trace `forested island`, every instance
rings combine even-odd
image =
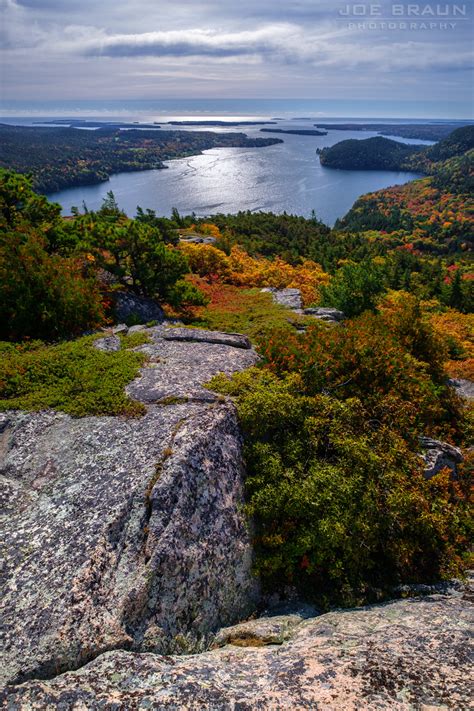
[[[333,146],[317,150],[322,165],[326,167],[350,170],[411,170],[410,159],[421,152],[423,147],[404,144],[380,136],[363,140],[355,139],[349,139],[338,143]]]
[[[362,140],[352,139],[342,141],[332,146],[317,150],[322,166],[350,170],[409,170],[429,174],[438,173],[442,168],[441,163],[454,157],[463,155],[474,149],[474,125],[461,127],[450,133],[448,137],[433,146],[407,145],[394,140],[382,137],[374,137]],[[466,174],[466,180],[469,180],[469,170]]]
[[[82,119],[53,119],[55,118],[45,121],[40,121],[32,122],[36,125],[44,126],[46,125],[50,127],[54,125],[67,126],[73,128],[94,129],[101,128],[130,129],[128,128],[139,129],[159,129],[162,127],[157,123],[148,123],[132,122],[106,121]]]
[[[1,124],[0,129],[1,152],[0,157],[0,167],[12,169],[20,173],[32,174],[34,188],[40,192],[50,193],[69,187],[94,184],[107,181],[112,173],[166,168],[163,161],[198,154],[205,150],[220,147],[263,147],[282,142],[279,138],[250,138],[242,133],[223,133],[143,130],[139,129],[121,130],[114,127],[102,127],[96,130],[84,130],[68,127],[53,128],[49,127],[23,127]]]
[[[434,141],[439,141],[445,138],[455,130],[464,125],[463,122],[452,122],[454,123],[414,124],[398,124],[368,123],[364,124],[358,123],[318,123],[314,125],[318,128],[330,130],[349,131],[374,131],[384,136],[394,136],[411,139]]]
[[[302,135],[319,136],[323,136],[327,135],[327,131],[321,131],[313,129],[281,129],[277,128],[275,129],[265,128],[260,129],[261,132],[276,133],[289,134]]]
[[[198,120],[180,121],[176,120],[167,122],[169,125],[188,126],[205,126],[209,127],[244,126],[257,126],[262,125],[275,124],[275,121],[236,121],[214,120]]]

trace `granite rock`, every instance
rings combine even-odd
[[[240,435],[234,405],[201,386],[216,372],[232,373],[254,363],[257,354],[221,334],[198,332],[190,342],[167,340],[159,327],[146,330],[151,342],[139,347],[151,357],[129,389],[131,396],[146,403],[146,415],[136,418],[112,417],[73,418],[63,413],[48,411],[32,413],[13,411],[0,415],[0,472],[2,484],[2,530],[5,583],[0,602],[4,627],[3,678],[17,683],[28,678],[47,678],[78,667],[107,650],[120,649],[167,652],[203,649],[211,632],[245,617],[255,608],[258,591],[251,569],[250,533],[242,512],[243,472]]]
[[[425,463],[424,475],[428,479],[432,477],[443,469],[448,468],[454,477],[457,475],[457,466],[463,462],[464,458],[461,450],[448,443],[426,437],[421,437],[420,442],[423,452],[422,457]]]
[[[214,245],[217,241],[215,237],[209,236],[205,236],[197,234],[191,234],[180,238],[180,242],[184,243],[193,244],[197,244]]]
[[[466,400],[474,400],[474,381],[467,379],[453,379],[449,382],[455,389],[458,395],[462,398]]]
[[[312,307],[303,309],[303,305],[301,293],[300,289],[292,288],[279,289],[268,287],[260,291],[271,293],[273,299],[276,303],[286,307],[298,314],[312,317],[333,324],[342,322],[346,317],[344,313],[336,308],[328,307]],[[305,330],[306,326],[305,324],[300,325],[296,324],[297,330]]]
[[[339,323],[345,319],[345,314],[341,311],[335,308],[331,307],[316,307],[304,309],[304,314],[329,323]]]
[[[115,335],[110,336],[105,336],[101,338],[95,339],[92,346],[98,350],[110,352],[116,352],[121,350],[121,341],[119,337]]]
[[[466,711],[471,708],[471,670],[469,651],[469,638],[473,617],[467,593],[463,590],[446,595],[435,594],[424,598],[414,598],[358,609],[334,611],[312,619],[256,620],[250,623],[255,638],[260,635],[261,644],[246,646],[228,631],[220,632],[224,647],[192,656],[166,656],[119,651],[105,653],[79,670],[58,676],[50,681],[32,681],[4,691],[5,706],[10,711],[128,709],[156,709],[225,711],[229,709],[281,711],[319,710],[324,711],[420,711],[439,710]],[[276,638],[270,627],[284,632]]]
[[[116,322],[119,323],[125,322],[146,323],[153,321],[161,323],[164,319],[164,313],[160,306],[152,299],[140,296],[130,291],[119,290],[108,293],[112,299],[114,304],[114,313]]]
[[[302,299],[300,290],[295,288],[290,288],[280,289],[269,287],[261,290],[261,291],[271,293],[274,301],[278,304],[300,313],[302,312]]]

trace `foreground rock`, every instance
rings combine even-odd
[[[50,681],[31,681],[5,692],[5,705],[10,711],[68,709],[86,710],[105,709],[203,709],[215,711],[267,709],[273,711],[313,709],[328,711],[428,711],[436,709],[466,710],[470,708],[469,626],[473,619],[466,593],[453,591],[450,595],[433,595],[426,598],[405,600],[367,608],[332,612],[306,621],[297,615],[259,620],[247,624],[249,646],[245,646],[245,634],[236,635],[235,629],[220,632],[221,641],[233,643],[203,654],[177,657],[119,651],[105,653],[78,671],[61,675]]]
[[[74,669],[107,650],[124,649],[165,652],[200,649],[211,631],[242,618],[254,609],[257,590],[251,571],[251,546],[241,507],[243,494],[241,444],[234,407],[201,385],[220,370],[229,374],[254,364],[257,356],[243,337],[159,327],[144,330],[152,342],[140,347],[151,357],[140,377],[129,386],[129,395],[147,404],[147,412],[142,418],[92,417],[76,419],[58,412],[10,412],[0,415],[0,469],[2,484],[3,532],[6,585],[1,600],[5,646],[1,677],[16,683],[29,678],[48,678],[65,670]]]

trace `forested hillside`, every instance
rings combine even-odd
[[[364,140],[352,139],[340,142],[333,146],[319,151],[321,164],[326,167],[342,169],[359,170],[410,170],[410,159],[424,150],[421,146],[408,145],[383,137],[373,137]]]

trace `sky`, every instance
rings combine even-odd
[[[181,99],[308,99],[326,101],[325,106],[367,103],[374,115],[383,115],[382,106],[389,106],[400,115],[423,115],[435,117],[471,118],[473,114],[472,67],[473,0],[463,3],[356,3],[315,0],[1,0],[1,96],[3,107],[40,102]]]

